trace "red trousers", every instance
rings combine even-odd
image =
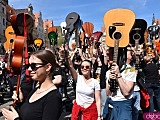
[[[79,105],[78,106],[75,100],[72,110],[72,113],[71,120],[79,120],[80,114],[82,114],[83,120],[97,120],[98,118],[98,114],[96,104],[94,101],[88,108],[84,108]]]

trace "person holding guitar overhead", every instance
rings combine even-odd
[[[66,51],[66,61],[68,65],[70,71],[74,81],[76,82],[76,98],[74,102],[74,104],[72,108],[72,113],[71,120],[101,120],[101,106],[100,91],[100,87],[99,82],[95,79],[91,77],[92,63],[90,60],[86,60],[86,59],[82,61],[81,65],[81,69],[82,75],[78,74],[73,65],[73,63],[70,58],[69,53],[67,53],[68,47],[70,46],[67,46]]]
[[[103,111],[103,118],[106,118],[109,112],[108,108],[110,108],[110,120],[132,120],[132,111],[133,99],[132,101],[133,92],[134,82],[136,82],[136,74],[135,69],[132,64],[133,60],[133,52],[129,50],[127,50],[127,47],[129,43],[129,33],[135,21],[135,16],[134,12],[128,9],[124,9],[116,8],[118,9],[113,9],[106,12],[104,16],[104,22],[106,29],[106,39],[105,41],[107,45],[111,48],[113,47],[114,51],[112,56],[110,56],[114,58],[108,58],[112,61],[111,66],[109,71],[107,71],[106,76],[107,80],[106,81],[106,92],[108,96],[108,98],[106,101]],[[126,59],[125,60],[121,59],[120,58],[119,50],[121,49],[122,51],[126,55],[121,57]],[[109,51],[109,55],[113,52]],[[121,65],[123,62],[123,66]]]
[[[29,59],[29,63],[28,67],[27,67],[30,73],[31,78],[34,80],[39,82],[39,86],[37,87],[32,91],[30,93],[28,96],[28,98],[23,104],[20,109],[19,113],[15,110],[13,106],[11,106],[11,110],[6,110],[8,109],[4,108],[1,109],[2,113],[6,120],[58,120],[61,114],[62,110],[62,99],[60,94],[55,85],[53,84],[52,79],[52,74],[56,69],[55,63],[56,63],[55,57],[51,51],[47,50],[39,50],[31,55]],[[23,100],[23,96],[20,90],[19,93],[19,100],[21,101]]]
[[[109,98],[106,101],[106,103],[103,112],[103,118],[107,118],[106,117],[108,113],[108,106],[111,105],[111,116],[110,120],[128,120],[132,120],[132,109],[133,99],[132,101],[133,92],[134,82],[136,82],[136,77],[137,75],[134,67],[133,66],[133,53],[135,53],[131,50],[127,50],[127,59],[125,64],[123,65],[121,69],[119,69],[119,66],[115,63],[113,63],[110,71],[109,78],[110,79],[116,79],[118,82],[119,87],[118,88],[115,92],[111,92],[109,88],[109,84],[106,84],[106,91],[108,95]]]

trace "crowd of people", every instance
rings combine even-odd
[[[47,48],[42,50],[38,50],[30,53],[29,62],[27,65],[23,64],[22,67],[20,87],[18,92],[15,92],[14,87],[17,77],[16,75],[6,72],[4,67],[1,76],[7,76],[7,80],[14,83],[10,83],[10,94],[13,99],[16,100],[16,104],[10,107],[10,110],[3,108],[1,109],[2,113],[6,120],[59,120],[64,112],[71,112],[71,120],[136,120],[140,119],[140,111],[144,112],[151,112],[160,111],[160,98],[159,63],[159,57],[155,49],[152,54],[147,54],[144,48],[139,52],[135,51],[134,47],[130,45],[124,48],[119,48],[119,52],[123,52],[123,57],[121,53],[117,57],[118,61],[115,63],[113,60],[113,48],[105,47],[103,45],[103,41],[99,40],[95,45],[91,44],[90,48],[75,48],[71,50],[68,44],[63,45],[55,50]],[[29,70],[30,76],[30,80],[26,81],[25,69]],[[149,97],[149,99],[145,99],[143,95],[144,90],[146,90]],[[147,101],[150,104],[147,106]],[[137,64],[137,58],[139,62]]]

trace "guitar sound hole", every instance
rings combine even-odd
[[[118,39],[119,40],[122,36],[123,35],[119,32],[115,32],[113,37],[115,38],[113,39]]]
[[[140,34],[137,33],[133,35],[133,39],[135,40],[139,40],[141,38]]]

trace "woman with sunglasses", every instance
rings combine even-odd
[[[8,109],[4,108],[1,109],[2,113],[6,120],[58,120],[61,114],[62,106],[62,99],[60,94],[55,85],[53,84],[52,79],[52,73],[55,71],[56,67],[56,62],[55,57],[51,51],[47,50],[41,50],[34,53],[30,56],[29,61],[28,69],[30,72],[31,78],[34,80],[39,82],[39,87],[35,88],[28,96],[28,98],[25,103],[21,106],[19,113],[15,110],[13,106],[11,106],[11,110],[6,110]],[[19,93],[19,97],[22,101],[23,96],[20,94]]]
[[[101,109],[100,90],[100,86],[99,82],[95,79],[91,77],[92,63],[91,61],[87,60],[82,61],[81,65],[81,69],[82,75],[81,75],[75,70],[72,62],[70,58],[71,57],[67,57],[67,61],[68,63],[69,69],[73,78],[76,83],[76,99],[73,106],[72,111],[72,113],[71,120],[80,120],[78,119],[85,120],[101,120]]]

